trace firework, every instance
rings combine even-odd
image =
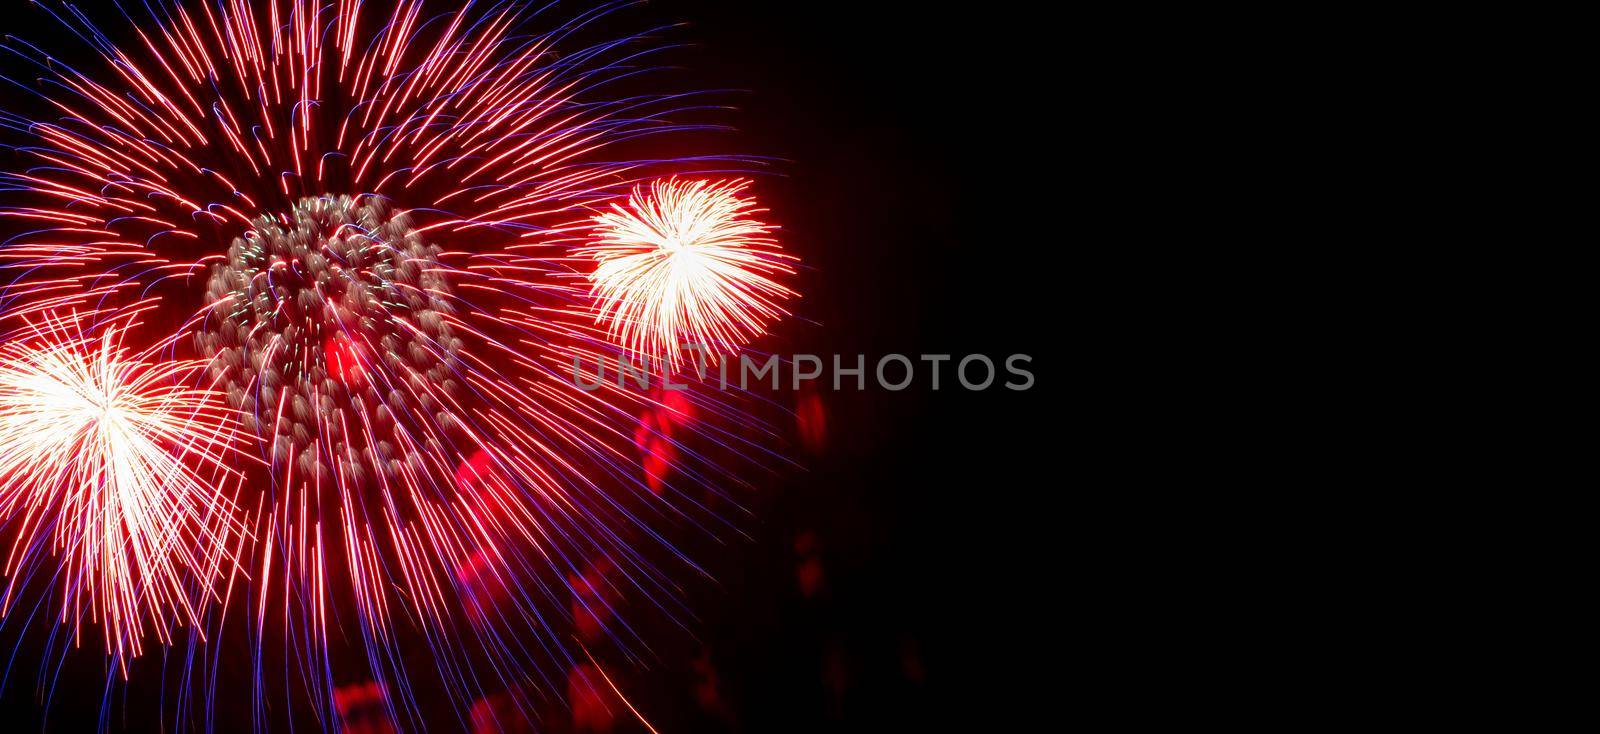
[[[121,345],[127,328],[113,324],[97,338],[84,335],[76,318],[49,318],[0,350],[0,522],[15,532],[5,569],[12,579],[46,553],[59,557],[63,619],[80,632],[84,621],[101,622],[106,648],[122,664],[141,653],[142,632],[150,628],[164,643],[173,624],[199,626],[206,606],[220,598],[220,583],[233,567],[234,543],[243,536],[238,513],[225,492],[235,422],[217,392],[183,385],[204,367],[203,362],[151,362],[149,354],[133,354]],[[12,605],[16,582],[6,589],[3,607]]]
[[[201,353],[215,355],[212,368],[248,429],[267,443],[274,464],[318,481],[333,482],[334,468],[351,485],[363,485],[374,472],[395,481],[403,472],[422,472],[419,456],[442,445],[441,433],[451,424],[461,343],[445,319],[452,312],[450,288],[437,262],[439,248],[424,246],[405,215],[394,214],[381,199],[328,196],[301,200],[283,222],[265,216],[233,244],[209,280],[207,298],[214,316],[196,338]]]
[[[207,389],[207,407],[189,406],[212,438],[225,431],[257,461],[236,470],[246,530],[218,534],[251,540],[226,555],[215,542],[196,543],[153,575],[139,568],[115,602],[119,626],[181,612],[191,623],[201,617],[160,574],[206,589],[229,570],[247,575],[248,632],[255,645],[257,725],[266,726],[264,641],[284,638],[324,722],[339,716],[329,646],[344,624],[402,728],[426,729],[401,660],[403,633],[427,646],[458,709],[487,692],[523,686],[539,650],[564,665],[563,634],[545,609],[566,610],[585,568],[614,568],[614,586],[656,592],[673,586],[636,545],[665,542],[642,523],[639,504],[666,501],[629,446],[633,419],[652,399],[617,389],[581,390],[575,365],[624,349],[660,354],[666,339],[684,336],[724,349],[751,339],[784,314],[777,301],[792,294],[774,279],[792,271],[739,183],[653,182],[680,165],[601,152],[674,132],[682,94],[596,99],[593,91],[637,73],[647,55],[623,39],[557,50],[556,45],[612,9],[607,5],[535,36],[516,2],[481,4],[429,16],[419,0],[149,3],[130,44],[115,46],[71,4],[49,5],[106,63],[99,69],[61,65],[20,40],[4,44],[51,76],[39,94],[52,111],[46,121],[0,114],[0,123],[29,137],[16,151],[35,165],[0,175],[0,188],[21,192],[0,213],[21,231],[0,244],[0,324],[13,325],[75,308],[114,317],[152,308],[174,327],[158,341]],[[124,470],[138,486],[167,488],[153,500],[161,511],[207,514],[233,505],[189,505],[171,486],[221,499],[230,493],[191,451],[163,464],[153,454]],[[43,492],[48,450],[22,445],[3,449],[8,472],[27,479],[15,497]],[[632,199],[602,216],[608,235],[574,254],[571,242],[593,231],[592,216],[633,191]],[[572,280],[573,260],[600,259],[593,290]],[[49,348],[24,339],[16,363],[31,367]],[[144,541],[167,550],[189,526]],[[79,485],[63,501],[82,505],[99,496]]]
[[[578,251],[598,262],[590,277],[599,320],[607,324],[612,337],[653,364],[677,366],[685,345],[696,345],[713,355],[730,353],[766,331],[767,324],[788,315],[779,302],[795,294],[774,278],[793,274],[794,257],[781,252],[771,234],[774,228],[753,218],[761,211],[751,199],[739,196],[750,184],[742,180],[725,182],[681,181],[674,178],[635,188],[628,200],[595,218],[594,242]]]

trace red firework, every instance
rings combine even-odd
[[[222,432],[261,461],[239,501],[252,542],[235,555],[207,542],[171,563],[212,583],[238,570],[249,575],[252,636],[266,639],[269,618],[313,644],[305,654],[331,691],[325,647],[339,606],[353,607],[373,677],[409,697],[395,654],[400,620],[411,622],[440,659],[460,660],[454,622],[465,621],[497,676],[516,677],[513,651],[485,623],[553,637],[530,604],[569,601],[532,579],[578,577],[601,558],[626,587],[664,586],[631,545],[633,517],[612,494],[653,500],[629,450],[629,422],[646,400],[617,388],[581,391],[569,369],[621,347],[658,355],[666,339],[689,335],[722,350],[745,343],[785,314],[776,301],[792,294],[775,279],[793,271],[741,193],[748,184],[658,183],[598,219],[606,233],[579,254],[601,260],[594,293],[572,284],[571,232],[590,233],[596,211],[661,172],[662,163],[619,163],[609,151],[621,143],[673,132],[671,98],[595,100],[591,90],[631,73],[632,46],[608,42],[557,54],[557,44],[606,10],[589,13],[544,35],[526,36],[516,2],[426,16],[420,0],[160,3],[120,47],[68,5],[60,13],[105,61],[99,70],[47,63],[49,122],[5,115],[2,122],[33,137],[20,151],[37,165],[0,175],[21,197],[0,212],[25,230],[0,247],[0,261],[10,272],[0,296],[0,321],[15,324],[85,307],[114,316],[136,310],[153,294],[176,327],[161,344],[196,353],[171,365],[198,366],[228,413],[196,409],[189,424],[209,442]],[[192,623],[202,616],[180,602],[157,568],[136,592],[94,602],[119,624],[175,607]],[[0,473],[30,487],[45,449],[17,449]],[[620,276],[607,269],[626,261],[618,248],[677,248],[680,252]],[[11,347],[24,367],[42,347],[21,337]],[[232,502],[213,484],[208,511]],[[32,46],[8,41],[8,49],[39,60]],[[148,486],[173,487],[165,476],[142,479]]]

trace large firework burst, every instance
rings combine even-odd
[[[637,545],[661,541],[639,518],[663,513],[659,471],[647,482],[631,449],[632,422],[651,399],[616,388],[579,390],[576,364],[624,349],[659,355],[665,339],[687,335],[724,349],[745,343],[782,315],[779,276],[792,272],[742,192],[748,184],[664,182],[600,218],[609,229],[595,236],[593,217],[635,186],[685,166],[617,152],[686,127],[672,122],[682,95],[601,96],[607,85],[637,74],[648,55],[631,38],[575,45],[584,27],[615,8],[607,5],[538,34],[517,2],[474,3],[430,16],[420,0],[152,1],[126,34],[97,28],[72,4],[45,5],[96,51],[100,68],[76,68],[9,38],[4,48],[39,65],[45,117],[0,114],[0,122],[29,139],[13,149],[33,162],[0,175],[13,199],[0,216],[18,225],[1,249],[0,325],[38,322],[76,309],[115,319],[151,306],[173,327],[157,342],[182,367],[150,368],[165,390],[204,389],[230,410],[188,405],[195,437],[255,455],[237,505],[250,510],[240,530],[212,531],[250,544],[200,543],[189,517],[235,507],[189,452],[171,453],[166,433],[131,450],[143,461],[119,469],[155,509],[184,521],[160,533],[126,526],[127,542],[99,545],[97,618],[113,620],[108,645],[137,654],[132,619],[202,618],[191,598],[230,573],[246,574],[259,690],[266,639],[300,640],[294,660],[325,725],[337,718],[329,646],[346,608],[353,611],[357,643],[397,725],[424,728],[399,639],[409,633],[430,649],[447,695],[462,711],[486,690],[523,690],[538,658],[571,663],[554,610],[568,608],[571,579],[596,566],[614,570],[613,586],[654,594],[673,586]],[[1,474],[32,498],[44,487],[77,487],[61,505],[9,499],[3,508],[28,507],[30,528],[100,496],[36,466],[61,448],[3,434]],[[622,248],[682,249],[680,255],[614,274]],[[52,351],[23,332],[12,343],[21,376]],[[573,279],[573,261],[600,259],[594,292]],[[89,421],[74,439],[121,423]],[[187,499],[208,488],[216,503]],[[268,716],[257,695],[258,726]]]

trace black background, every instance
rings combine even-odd
[[[784,242],[806,262],[795,320],[780,327],[768,349],[779,353],[904,354],[1031,354],[1037,383],[1030,392],[958,390],[948,367],[937,393],[924,371],[907,391],[826,392],[828,443],[763,496],[746,531],[753,537],[706,560],[718,582],[691,590],[698,641],[680,632],[661,643],[660,662],[624,681],[631,699],[660,731],[895,731],[947,726],[976,731],[1020,730],[1023,715],[1068,706],[1061,639],[1074,637],[1075,582],[1067,564],[1073,520],[1060,514],[1069,496],[1067,406],[1057,399],[1074,316],[1063,251],[1076,246],[1066,150],[1078,148],[1062,38],[1052,37],[1045,20],[999,4],[751,3],[708,0],[663,0],[629,13],[647,22],[685,21],[670,37],[694,44],[674,57],[696,85],[743,90],[728,96],[739,150],[779,158],[757,190],[783,227]],[[51,731],[79,731],[97,720],[101,677],[67,674],[50,715]],[[35,732],[42,722],[29,661],[19,659],[0,701],[0,729]],[[690,657],[709,654],[729,717],[709,716],[694,700]],[[822,593],[808,597],[797,589],[797,536],[815,535],[824,578]],[[48,16],[7,8],[9,34],[59,39]],[[157,721],[133,716],[114,729],[155,732]],[[21,71],[7,58],[4,74]]]

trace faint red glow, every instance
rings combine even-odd
[[[835,642],[829,644],[824,655],[822,670],[822,680],[829,693],[829,710],[831,715],[837,718],[843,714],[843,700],[850,681],[848,662],[843,647]]]
[[[487,549],[479,549],[469,556],[455,572],[462,592],[462,605],[470,621],[481,626],[501,615],[503,607],[511,598],[506,572]]]
[[[533,734],[537,731],[530,720],[519,708],[511,696],[505,693],[499,693],[477,699],[472,705],[469,718],[472,734]]]
[[[595,664],[583,663],[574,666],[568,673],[568,702],[571,708],[574,731],[609,732],[614,728],[616,714],[611,705],[612,697],[599,669]]]
[[[599,638],[614,617],[614,605],[619,601],[620,597],[610,579],[615,567],[608,559],[603,558],[590,564],[581,576],[573,575],[568,578],[574,597],[571,603],[571,612],[577,629],[584,639],[593,641]]]
[[[820,395],[810,383],[806,383],[805,388],[798,398],[796,409],[796,417],[797,427],[803,444],[809,451],[819,454],[824,450],[827,440],[827,415],[825,406]]]
[[[386,692],[380,684],[369,681],[337,688],[334,692],[335,706],[340,717],[341,729],[346,734],[395,734],[397,728],[390,714]]]
[[[697,421],[697,409],[684,390],[661,390],[653,396],[656,404],[642,412],[634,435],[635,443],[641,453],[641,466],[650,490],[659,496],[679,458],[679,448],[673,436],[682,434]]]
[[[718,672],[713,664],[709,649],[703,649],[698,656],[691,661],[690,665],[697,678],[693,688],[694,699],[704,711],[720,718],[730,726],[734,727],[734,717],[729,707],[722,697]]]
[[[808,531],[804,531],[797,535],[794,546],[800,558],[796,568],[798,588],[806,598],[816,598],[824,587],[824,570],[819,551],[819,542],[815,533]]]

